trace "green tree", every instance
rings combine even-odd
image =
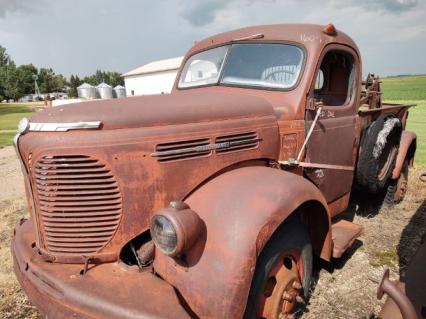
[[[70,88],[68,92],[69,97],[73,97],[73,98],[78,96],[77,88],[83,83],[77,75],[71,75],[70,80],[68,83],[68,84]]]
[[[35,92],[34,81],[33,76],[38,74],[38,70],[35,66],[31,64],[26,64],[28,65],[20,65],[17,69],[17,75],[19,79],[20,91],[21,91],[23,95],[31,94]]]
[[[7,53],[5,48],[0,45],[0,67],[4,66],[10,63],[11,61],[10,57]]]
[[[4,47],[0,46],[0,101],[6,98],[6,93],[5,91],[7,83],[9,71],[9,64],[12,62]]]
[[[106,71],[98,70],[93,75],[87,76],[83,78],[83,82],[84,82],[88,83],[94,86],[98,85],[103,82],[104,82],[114,87],[118,85],[124,85],[124,80],[121,75],[121,74],[122,73]]]
[[[18,99],[22,93],[20,90],[19,82],[19,78],[17,72],[16,66],[15,64],[6,51],[4,47],[0,46],[0,101],[4,99]]]
[[[118,85],[120,85],[124,86],[124,80],[121,74],[122,73],[114,72],[107,72],[108,76],[108,84],[114,87]]]
[[[62,92],[66,83],[66,79],[61,75],[56,75],[52,69],[50,67],[49,69],[45,68],[41,68],[38,75],[39,77],[39,85],[40,91],[41,93]]]
[[[9,63],[1,68],[0,75],[0,82],[2,82],[3,92],[3,98],[16,100],[23,95],[20,87],[19,78],[16,66],[14,62],[10,61]]]

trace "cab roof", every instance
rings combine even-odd
[[[262,25],[243,28],[214,35],[196,43],[188,52],[187,57],[198,51],[204,50],[208,48],[227,44],[235,42],[256,42],[279,41],[291,42],[301,44],[308,50],[321,51],[323,47],[330,43],[338,43],[353,47],[359,56],[359,51],[354,41],[347,35],[343,32],[339,30],[334,34],[330,35],[323,32],[325,25],[303,24],[274,24],[272,25]]]

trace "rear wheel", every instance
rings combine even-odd
[[[294,216],[284,223],[274,234],[260,255],[257,264],[250,291],[248,302],[246,309],[245,318],[283,319],[288,318],[304,305],[304,301],[308,294],[311,282],[312,264],[312,249],[308,232],[306,226],[299,220],[298,216]]]
[[[367,129],[362,138],[361,142],[360,151],[357,164],[356,175],[357,184],[361,189],[370,193],[377,193],[385,187],[395,165],[402,129],[400,120],[396,117],[384,114],[375,120]]]

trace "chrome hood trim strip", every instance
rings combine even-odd
[[[92,121],[88,122],[81,122],[59,123],[41,123],[29,122],[28,131],[49,132],[59,131],[62,132],[70,130],[81,129],[98,129],[101,125],[101,121]]]

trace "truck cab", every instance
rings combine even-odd
[[[15,143],[25,180],[30,218],[16,224],[12,248],[16,275],[32,302],[47,316],[89,318],[198,318],[286,318],[302,306],[310,288],[313,254],[329,261],[340,257],[362,231],[361,227],[338,217],[347,207],[353,186],[369,192],[378,192],[393,185],[392,200],[397,199],[396,185],[404,176],[404,168],[413,163],[416,135],[404,130],[408,105],[382,105],[378,78],[371,76],[363,83],[360,52],[352,39],[332,25],[283,24],[250,27],[219,34],[196,43],[184,58],[171,94],[87,102],[38,112],[29,119],[21,121]]]

